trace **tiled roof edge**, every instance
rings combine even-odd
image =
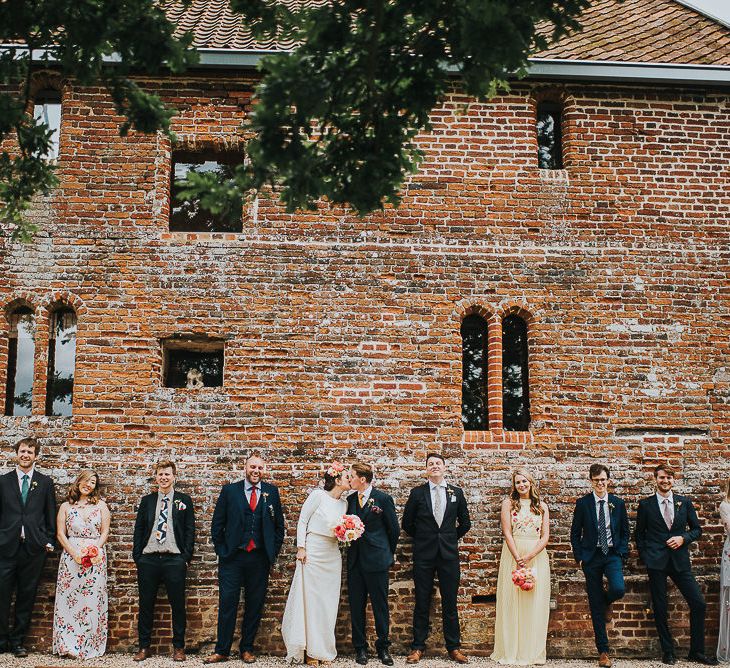
[[[689,0],[674,0],[679,4],[696,12],[727,28],[730,28],[730,22],[710,12],[703,8],[696,5]]]
[[[730,87],[730,66],[716,65],[606,61],[593,61],[561,59],[529,58],[527,78],[572,81],[599,81],[619,83],[630,82],[656,83],[668,85],[694,85]],[[263,56],[281,51],[266,51],[200,48],[198,52],[201,60],[194,68],[215,69],[249,69],[257,67]],[[35,49],[32,54],[34,61],[44,61],[45,49]],[[115,54],[105,57],[105,61],[111,64],[119,61],[119,57]],[[0,45],[0,53],[6,49],[17,45]]]

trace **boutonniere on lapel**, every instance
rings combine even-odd
[[[383,512],[381,508],[374,503],[374,499],[370,498],[367,502],[368,509],[372,512],[376,514],[380,514]]]
[[[610,501],[608,505],[610,512],[613,512],[615,509],[615,505],[612,503]]]
[[[676,504],[675,504],[678,509],[681,508],[682,504],[682,501],[677,501]]]
[[[182,511],[186,509],[187,507],[185,503],[181,500],[177,498],[174,502],[175,507],[178,511]]]
[[[30,487],[29,491],[31,492],[36,489],[37,485],[38,487],[38,483],[37,481],[33,481],[30,486]]]
[[[262,492],[262,496],[265,503],[266,503],[268,498],[269,494],[268,492]]]
[[[451,502],[456,502],[457,500],[456,494],[454,489],[449,486],[446,487],[447,497],[449,497]]]

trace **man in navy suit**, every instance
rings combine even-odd
[[[219,602],[217,640],[214,653],[203,661],[207,664],[228,660],[232,643],[241,589],[245,590],[245,597],[240,646],[240,658],[246,663],[255,663],[254,642],[260,622],[267,589],[270,570],[278,555],[284,539],[284,520],[278,488],[262,480],[265,470],[265,461],[257,454],[252,454],[245,462],[245,479],[223,486],[214,510],[211,527],[213,544],[219,559]]]
[[[352,639],[356,654],[356,662],[362,666],[368,662],[365,616],[368,595],[372,606],[377,639],[375,644],[379,659],[385,666],[392,666],[394,662],[390,654],[388,593],[389,589],[389,570],[393,563],[400,532],[393,497],[372,486],[373,472],[371,465],[357,462],[351,466],[351,488],[357,492],[348,498],[347,514],[354,514],[361,518],[365,526],[365,533],[349,546],[347,560],[348,592],[351,615]]]
[[[571,527],[571,543],[575,560],[583,569],[597,650],[599,654],[599,667],[609,668],[612,664],[609,654],[609,644],[606,631],[605,614],[607,606],[624,596],[625,590],[623,571],[623,562],[628,556],[630,534],[626,507],[623,500],[608,492],[610,473],[607,466],[596,463],[589,468],[589,476],[593,491],[577,500]],[[604,591],[603,580],[605,575],[608,587]]]
[[[136,517],[133,538],[133,559],[137,567],[139,598],[138,630],[139,650],[133,657],[133,661],[140,662],[151,656],[151,643],[155,603],[160,584],[164,583],[171,610],[172,630],[173,660],[178,662],[185,661],[186,607],[186,581],[187,569],[193,555],[195,536],[195,523],[193,503],[190,496],[175,489],[176,464],[169,460],[159,460],[154,468],[157,491],[142,497]]]
[[[56,530],[56,510],[54,485],[53,480],[36,469],[35,462],[40,450],[40,443],[35,438],[24,438],[15,444],[17,467],[0,477],[0,652],[11,651],[18,659],[29,655],[23,645],[30,623],[38,586],[47,554],[54,549]],[[10,607],[15,594],[14,625],[10,630]]]
[[[415,595],[415,603],[413,617],[413,641],[406,662],[410,664],[418,663],[425,652],[425,645],[429,630],[429,614],[435,574],[438,574],[445,644],[450,658],[457,663],[468,663],[468,658],[460,651],[460,631],[457,604],[460,570],[458,542],[469,530],[471,525],[465,497],[461,489],[445,481],[445,458],[439,453],[430,453],[426,459],[426,470],[428,482],[412,489],[406,504],[402,520],[402,529],[413,538],[413,571]]]
[[[667,591],[667,577],[671,578],[689,605],[690,611],[690,647],[688,659],[705,665],[717,665],[717,659],[705,656],[705,600],[692,572],[688,548],[689,544],[701,537],[701,529],[697,515],[690,498],[673,493],[674,471],[667,465],[658,465],[654,471],[656,493],[640,501],[637,514],[637,523],[635,536],[640,559],[647,568],[655,622],[663,653],[662,662],[672,665],[676,663],[672,636],[668,626]]]

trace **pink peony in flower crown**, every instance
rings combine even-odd
[[[338,477],[344,472],[345,468],[343,464],[335,460],[330,465],[326,470],[326,474],[331,477]]]

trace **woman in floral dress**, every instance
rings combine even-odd
[[[544,664],[546,660],[546,641],[549,616],[550,588],[550,571],[549,560],[545,548],[549,540],[549,508],[540,498],[537,486],[531,472],[521,468],[513,471],[511,493],[502,503],[501,522],[504,539],[498,575],[494,649],[491,659],[502,664],[519,665]],[[535,586],[527,591],[516,586],[512,579],[512,572],[518,568],[533,569]]]
[[[84,659],[101,656],[105,653],[107,638],[107,560],[104,546],[108,537],[110,525],[110,513],[106,504],[100,497],[101,487],[98,475],[92,470],[83,470],[69,488],[67,499],[59,509],[57,520],[57,538],[63,549],[58,571],[53,628],[53,652],[62,656]]]

